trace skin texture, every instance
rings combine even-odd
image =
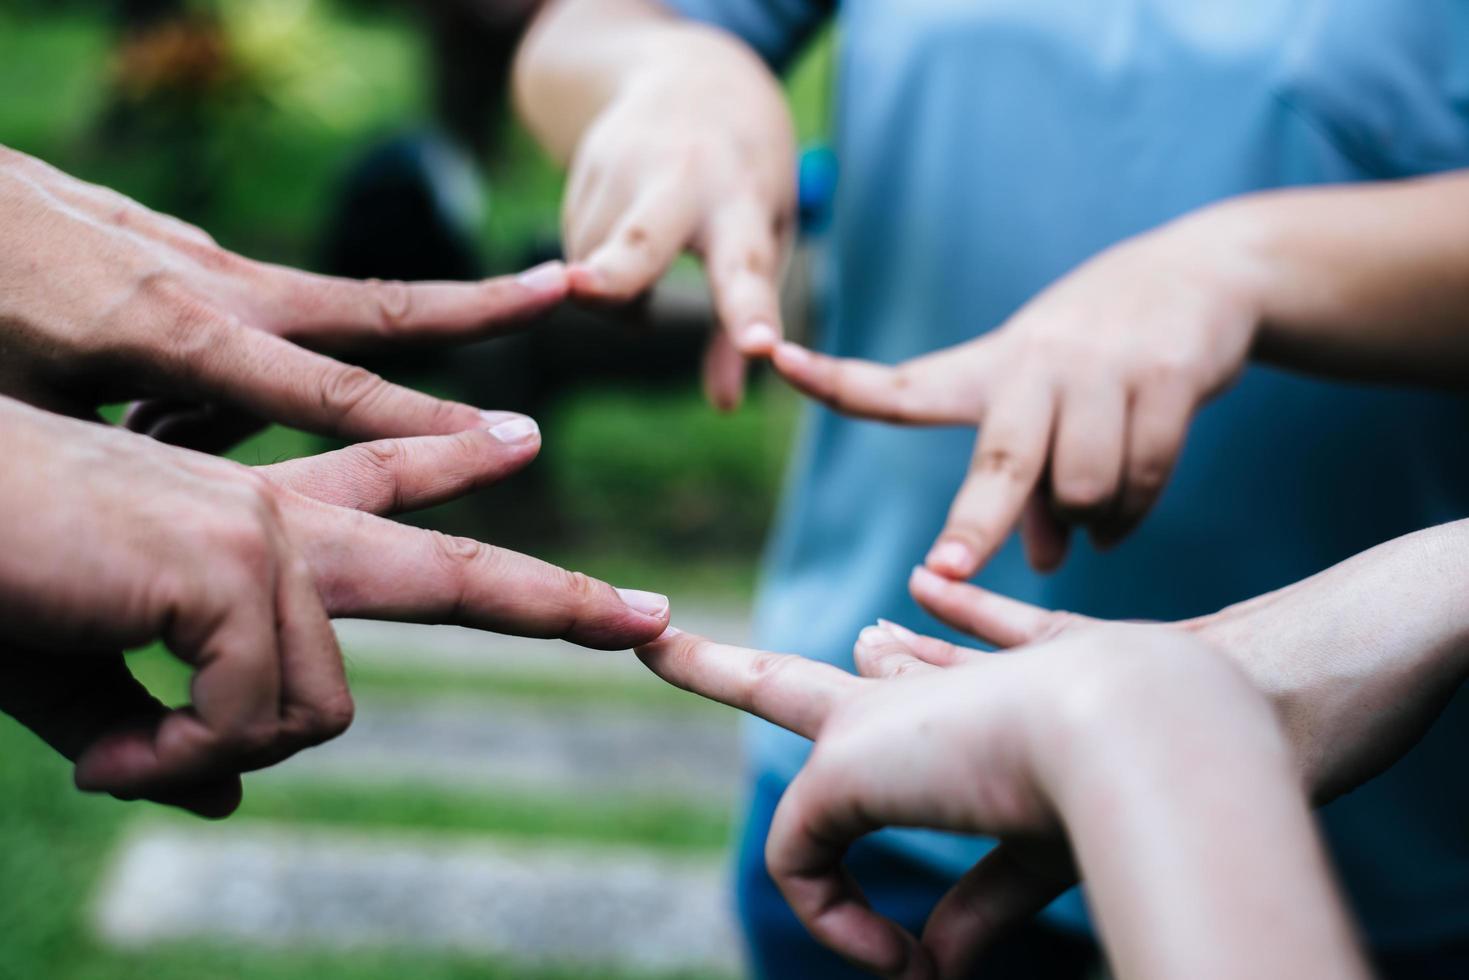
[[[1469,604],[1462,585],[1469,577],[1469,522],[1457,522],[1396,539],[1293,585],[1197,619],[1133,627],[1144,632],[1193,634],[1228,656],[1273,703],[1290,740],[1304,784],[1321,804],[1378,774],[1418,741],[1469,674]],[[914,599],[938,619],[1001,648],[1019,647],[1094,628],[1099,621],[1070,613],[1049,611],[967,584],[955,583],[920,567],[909,582]],[[931,663],[956,664],[991,655],[904,632],[910,642]]]
[[[552,154],[570,165],[562,218],[572,296],[594,303],[628,303],[651,288],[681,253],[694,253],[704,262],[719,322],[706,355],[703,381],[712,404],[732,410],[742,397],[747,357],[768,355],[782,332],[777,288],[792,232],[795,199],[795,146],[791,120],[776,80],[752,52],[724,33],[680,21],[652,0],[564,0],[547,5],[521,48],[515,74],[516,101],[525,120]]]
[[[564,300],[568,287],[564,267],[555,263],[515,277],[472,283],[361,282],[318,276],[250,260],[221,249],[201,230],[143,207],[115,192],[76,180],[33,158],[0,147],[0,362],[0,393],[85,419],[101,404],[141,398],[127,424],[162,440],[208,451],[222,450],[267,420],[349,439],[452,433],[483,427],[479,409],[430,397],[319,353],[411,342],[460,342],[485,337],[525,322]]]
[[[1469,367],[1469,232],[1457,218],[1469,204],[1469,175],[1258,194],[1213,205],[1103,252],[1041,293],[1000,327],[979,339],[895,366],[826,357],[774,339],[775,264],[767,261],[788,223],[791,177],[790,124],[768,71],[737,38],[677,19],[651,0],[562,0],[546,8],[519,56],[517,86],[519,109],[548,149],[572,165],[563,216],[576,295],[624,300],[650,286],[681,250],[705,255],[729,342],[712,347],[706,379],[714,403],[728,407],[737,401],[742,365],[735,353],[772,356],[776,369],[801,391],[853,416],[914,425],[969,425],[981,430],[969,470],[926,564],[957,580],[974,575],[1019,524],[1032,565],[1047,572],[1063,562],[1072,528],[1085,528],[1100,547],[1116,544],[1142,521],[1168,482],[1197,408],[1229,386],[1252,353],[1287,367],[1374,381],[1453,382]]]
[[[1121,978],[1363,976],[1367,974],[1312,824],[1286,742],[1265,700],[1227,660],[1187,633],[1113,628],[1085,630],[1012,656],[986,655],[951,664],[925,660],[891,626],[866,629],[854,650],[861,677],[804,658],[726,646],[676,631],[637,651],[646,664],[669,683],[757,715],[815,740],[813,753],[784,796],[773,819],[766,854],[769,871],[796,913],[816,938],[863,968],[891,978],[963,977],[991,939],[1037,912],[1081,875],[1086,878],[1112,964]],[[874,912],[840,862],[851,842],[882,826],[918,826],[999,836],[1000,843],[940,901],[919,939]]]
[[[366,443],[313,458],[254,468],[159,443],[122,429],[67,419],[0,397],[0,424],[7,466],[0,470],[0,511],[25,518],[0,524],[0,706],[75,763],[79,788],[178,805],[207,816],[225,816],[239,804],[240,773],[270,765],[342,732],[351,721],[353,706],[329,618],[343,616],[451,623],[525,636],[558,637],[595,648],[622,649],[658,636],[668,624],[668,601],[656,594],[627,591],[488,544],[394,523],[379,516],[438,503],[502,478],[528,463],[540,448],[533,421],[504,412],[460,433]],[[158,703],[130,675],[121,652],[158,640],[194,669],[190,705],[172,710]]]

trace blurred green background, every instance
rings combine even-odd
[[[427,118],[430,47],[408,3],[245,0],[198,5],[223,47],[209,52],[183,105],[149,87],[149,52],[125,51],[111,3],[0,0],[0,142],[202,225],[225,246],[257,258],[310,266],[342,174],[371,142]],[[738,609],[746,604],[794,424],[796,400],[765,378],[739,413],[721,417],[707,408],[692,375],[648,388],[611,382],[569,392],[541,419],[545,448],[537,463],[562,530],[537,549],[545,557],[628,586],[665,591],[682,600]],[[134,950],[113,949],[95,937],[88,920],[98,883],[122,835],[135,823],[185,820],[149,806],[81,796],[70,788],[68,767],[7,719],[0,728],[0,978],[381,978],[621,976],[616,970],[556,969],[424,951],[333,952],[185,942]],[[235,820],[549,840],[612,841],[715,859],[731,831],[725,802],[637,798],[567,799],[552,793],[426,791],[419,786],[333,784],[247,786],[247,803]],[[638,715],[714,711],[655,685],[538,672],[414,671],[412,649],[404,649],[402,668],[353,662],[353,685],[358,697],[485,693],[573,716],[580,705],[619,705]],[[506,271],[529,243],[555,238],[561,175],[512,126],[496,136],[496,152],[484,170],[490,204],[476,233],[493,271]],[[792,98],[804,139],[821,133],[829,45],[822,44],[792,77]],[[233,453],[246,463],[265,463],[329,447],[326,440],[273,428]],[[151,649],[135,657],[139,673],[174,702],[184,700],[186,675],[165,653]],[[421,520],[476,527],[473,502]]]

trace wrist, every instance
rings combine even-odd
[[[1257,341],[1284,286],[1274,259],[1274,233],[1268,210],[1257,207],[1253,198],[1236,198],[1210,205],[1177,219],[1163,230],[1175,238],[1166,245],[1173,253],[1198,257],[1193,267],[1196,276],[1212,294],[1221,311],[1220,320],[1244,332],[1247,350]]]

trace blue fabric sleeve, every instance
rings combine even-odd
[[[685,17],[724,29],[743,39],[776,71],[783,71],[834,9],[835,0],[660,0],[671,10]]]

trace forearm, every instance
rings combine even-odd
[[[1224,651],[1274,703],[1295,747],[1308,785],[1321,803],[1363,782],[1391,764],[1420,738],[1469,675],[1469,521],[1460,521],[1394,539],[1294,585],[1182,625]]]
[[[727,33],[676,17],[655,0],[557,0],[543,9],[520,49],[514,71],[515,100],[522,117],[550,153],[563,162],[569,160],[584,133],[620,93],[644,86],[657,86],[672,118],[676,102],[701,102],[703,112],[741,114],[747,102],[782,98],[773,77],[752,51]]]
[[[1254,273],[1251,287],[1260,325],[1254,353],[1261,359],[1295,369],[1370,381],[1459,384],[1469,375],[1469,224],[1462,219],[1469,210],[1469,171],[1442,176],[1376,184],[1273,191],[1235,199],[1197,213],[1213,234],[1235,238],[1248,252]]]
[[[1179,694],[1176,704],[1159,712],[1141,708],[1115,725],[1095,726],[1083,749],[1073,753],[1060,784],[1052,787],[1115,970],[1122,978],[1359,977],[1367,976],[1349,919],[1337,893],[1287,746],[1262,699],[1252,693],[1246,698],[1227,684],[1194,698],[1165,679],[1149,695]]]

